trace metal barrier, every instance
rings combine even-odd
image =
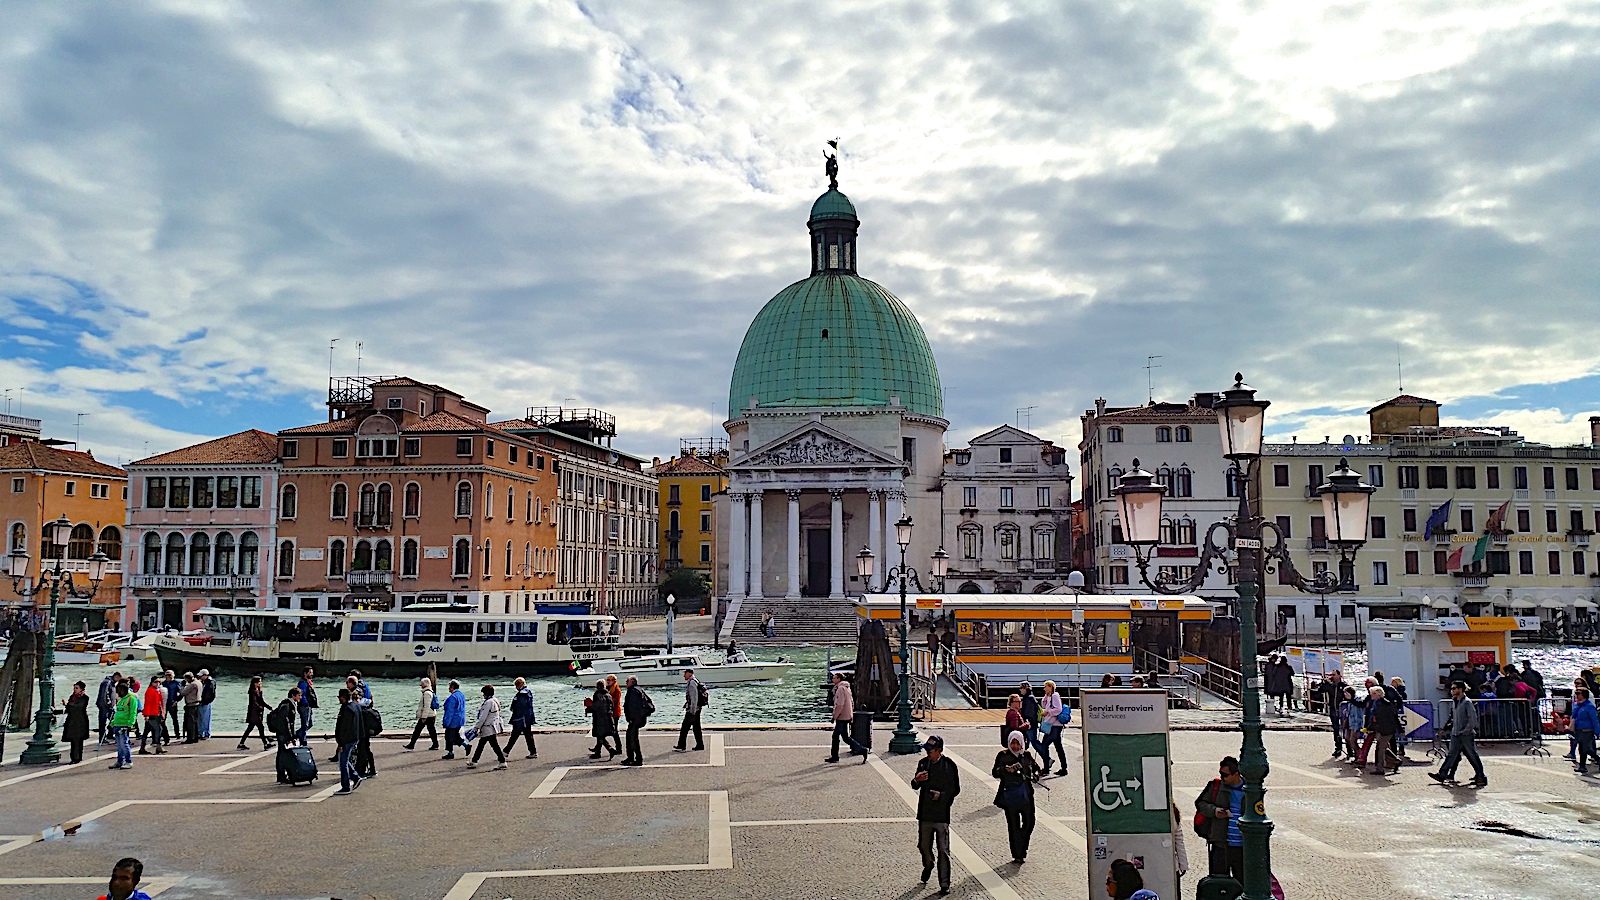
[[[1523,754],[1548,755],[1548,751],[1543,745],[1544,729],[1540,716],[1545,707],[1541,701],[1513,698],[1473,699],[1478,715],[1478,727],[1475,736],[1475,743],[1524,744]],[[1435,701],[1433,713],[1433,743],[1429,755],[1442,756],[1447,751],[1450,735],[1449,721],[1454,700]]]
[[[1242,679],[1239,672],[1220,665],[1213,661],[1208,661],[1204,671],[1186,665],[1181,668],[1180,673],[1185,679],[1191,681],[1195,686],[1237,706],[1242,705]]]

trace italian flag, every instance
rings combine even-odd
[[[1473,564],[1481,561],[1485,558],[1489,541],[1489,535],[1485,534],[1470,546],[1463,544],[1451,553],[1447,559],[1446,567],[1448,571],[1459,571]]]

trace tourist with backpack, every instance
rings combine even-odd
[[[626,682],[627,688],[623,703],[623,711],[628,724],[626,734],[626,757],[622,765],[627,766],[643,766],[643,762],[639,736],[640,731],[646,725],[648,717],[655,713],[655,705],[649,696],[639,687],[637,677],[629,676]]]
[[[510,736],[503,751],[508,758],[516,741],[520,736],[524,741],[528,749],[527,759],[535,759],[538,755],[532,728],[535,723],[534,697],[524,678],[518,676],[514,681],[514,691],[510,708]]]
[[[278,750],[275,759],[275,765],[278,783],[283,784],[293,783],[292,776],[296,767],[294,751],[298,750],[309,759],[310,754],[308,749],[296,743],[296,735],[301,695],[300,689],[296,687],[289,690],[285,698],[265,717],[265,725],[277,736]]]
[[[356,770],[356,757],[362,737],[362,708],[355,700],[350,688],[340,688],[338,696],[340,706],[334,729],[335,741],[338,747],[337,760],[340,770],[341,788],[338,795],[352,794],[363,780]]]
[[[371,750],[370,740],[380,735],[382,730],[381,716],[373,704],[370,689],[361,679],[359,671],[354,670],[347,678],[346,686],[350,693],[353,701],[360,709],[362,717],[362,733],[358,743],[355,760],[356,773],[363,779],[375,778],[376,774],[374,757]]]
[[[674,752],[687,752],[686,744],[688,734],[692,728],[696,742],[693,750],[698,751],[705,750],[701,728],[701,713],[709,698],[708,693],[701,683],[695,678],[693,669],[686,669],[682,672],[685,683],[685,699],[683,707],[685,711],[677,744],[674,748]]]
[[[461,732],[465,724],[466,699],[460,689],[459,682],[453,680],[448,683],[449,692],[442,706],[442,723],[445,733],[445,755],[440,759],[449,760],[455,758],[454,747],[459,746],[465,747]]]
[[[1219,777],[1211,781],[1202,791],[1195,801],[1196,813],[1194,825],[1197,834],[1207,840],[1210,876],[1228,876],[1242,883],[1244,872],[1242,835],[1237,822],[1243,811],[1243,782],[1237,758],[1228,755],[1219,762]]]
[[[499,701],[494,698],[494,688],[490,685],[484,685],[481,689],[483,700],[477,714],[474,737],[478,745],[471,759],[468,763],[468,768],[475,768],[486,746],[493,749],[497,759],[496,770],[507,769],[506,757],[499,744],[497,736],[504,731],[505,727],[501,718]]]
[[[431,743],[431,750],[439,750],[439,742],[435,724],[437,713],[441,705],[433,688],[432,681],[425,677],[420,680],[420,693],[415,725],[409,741],[402,749],[406,751],[413,751],[425,727],[428,732]]]
[[[1044,694],[1039,702],[1040,720],[1039,729],[1040,735],[1035,747],[1040,754],[1043,773],[1049,773],[1051,766],[1050,748],[1054,746],[1059,762],[1059,769],[1054,774],[1058,776],[1068,775],[1067,758],[1062,742],[1064,729],[1071,720],[1071,709],[1061,694],[1057,692],[1055,682],[1047,680],[1043,684]]]
[[[303,671],[303,676],[297,686],[299,693],[297,708],[299,719],[299,726],[296,737],[300,746],[308,746],[309,733],[314,721],[314,710],[319,707],[314,685],[314,671],[312,667],[306,667]]]

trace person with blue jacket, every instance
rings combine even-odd
[[[1600,765],[1600,757],[1596,751],[1596,734],[1600,729],[1600,714],[1587,688],[1575,688],[1571,728],[1577,743],[1577,764],[1576,771],[1580,774],[1588,774],[1587,761],[1592,758]]]
[[[510,736],[504,750],[506,757],[509,758],[512,747],[519,736],[524,739],[529,752],[527,758],[532,759],[537,758],[537,750],[532,729],[535,722],[534,697],[524,678],[519,677],[514,680],[515,691],[510,706]]]
[[[454,747],[459,746],[466,746],[461,736],[461,730],[465,725],[466,700],[458,681],[451,680],[448,686],[450,691],[443,704],[442,714],[442,722],[445,732],[445,745],[446,753],[441,759],[455,759]]]

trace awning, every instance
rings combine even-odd
[[[1432,609],[1441,610],[1449,610],[1455,605],[1449,600],[1442,598],[1435,598],[1428,604]]]
[[[1394,597],[1392,598],[1359,598],[1355,600],[1357,605],[1368,607],[1380,606],[1385,607],[1394,607],[1409,606],[1422,607],[1428,605],[1423,598],[1405,597]]]
[[[1566,604],[1555,598],[1551,597],[1543,600],[1538,603],[1537,608],[1543,609],[1558,610],[1565,608]]]
[[[1581,609],[1593,609],[1597,608],[1595,603],[1586,599],[1578,599],[1573,602],[1573,607]]]

